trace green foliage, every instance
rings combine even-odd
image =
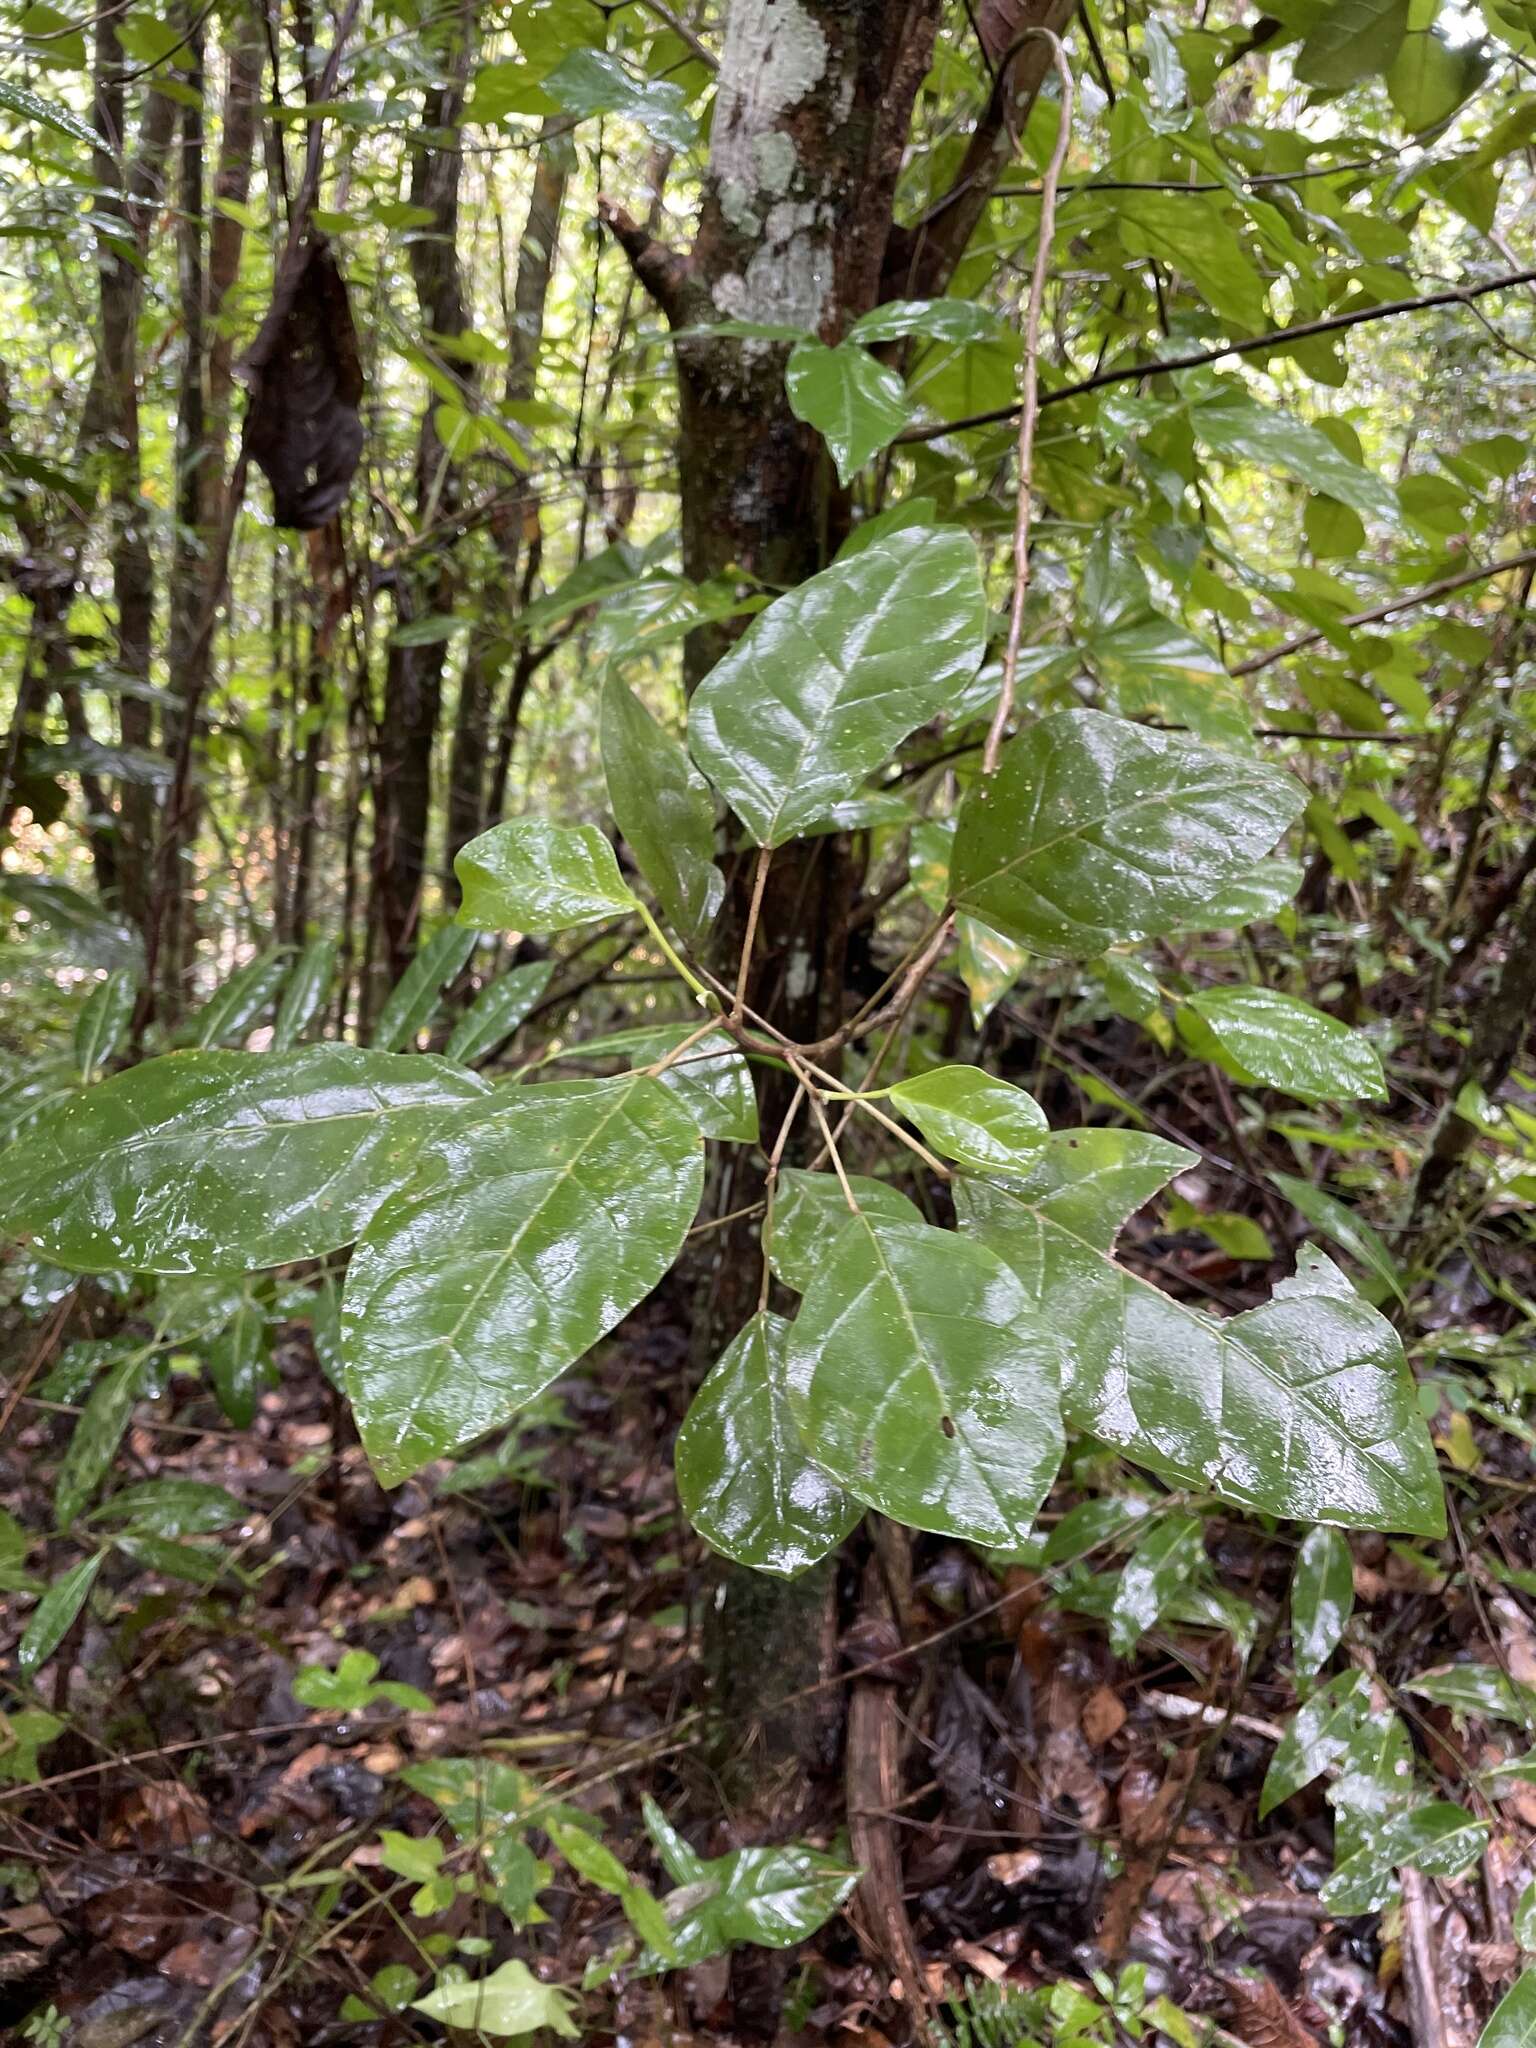
[[[762,847],[774,847],[813,826],[837,802],[851,795],[907,734],[948,707],[980,665],[985,643],[985,607],[975,550],[961,533],[920,529],[900,530],[812,578],[765,610],[695,693],[689,714],[689,746],[695,761]]]
[[[1156,732],[1094,712],[1057,712],[1033,725],[1004,750],[995,779],[975,785],[960,807],[950,878],[954,903],[997,931],[1045,957],[1094,957],[1111,945],[1196,924],[1216,890],[1252,869],[1301,810],[1303,793],[1287,776],[1266,764],[1244,761],[1175,735]]]

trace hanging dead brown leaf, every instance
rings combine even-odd
[[[358,408],[364,386],[358,346],[345,284],[325,237],[313,233],[281,268],[271,307],[245,360],[251,386],[246,425],[246,446],[272,485],[275,523],[305,531],[324,527],[343,504],[362,450],[363,430]]]

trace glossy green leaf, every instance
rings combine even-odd
[[[1295,61],[1296,75],[1301,82],[1333,91],[1343,91],[1363,79],[1390,70],[1401,46],[1408,26],[1409,0],[1331,0],[1306,35]]]
[[[687,94],[684,87],[666,80],[634,77],[616,56],[599,50],[587,49],[570,52],[542,81],[543,90],[559,105],[582,119],[612,114],[637,123],[655,142],[676,150],[688,149],[697,137],[697,125],[686,106]]]
[[[1310,1531],[1298,1553],[1290,1588],[1293,1663],[1299,1678],[1314,1680],[1338,1647],[1354,1606],[1353,1561],[1347,1539],[1336,1529],[1322,1525]]]
[[[786,1368],[794,1413],[817,1460],[857,1498],[910,1525],[999,1547],[1026,1535],[1065,1450],[1058,1393],[1060,1341],[1004,1263],[982,1245],[921,1223],[893,1222],[863,1212],[849,1219],[823,1253],[791,1331]]]
[[[191,1016],[181,1042],[204,1049],[245,1037],[268,1008],[288,972],[288,949],[277,948],[253,960],[230,976],[201,1009]]]
[[[1370,1680],[1365,1673],[1353,1669],[1328,1681],[1303,1703],[1286,1727],[1273,1755],[1260,1793],[1259,1813],[1261,1819],[1343,1758],[1355,1734],[1371,1716]]]
[[[1191,281],[1218,316],[1235,329],[1254,333],[1266,325],[1265,281],[1243,241],[1225,219],[1219,205],[1197,194],[1137,190],[1123,195],[1116,208],[1116,229],[1128,254],[1155,257]]]
[[[894,532],[773,601],[695,692],[690,708],[689,747],[694,759],[762,845],[775,846],[793,837],[857,790],[912,730],[943,712],[979,666],[985,643],[986,611],[975,547],[965,533],[908,527]]]
[[[1536,1970],[1528,1970],[1520,1976],[1495,2009],[1478,2040],[1477,2048],[1536,2048]]]
[[[977,1170],[1005,1172],[1018,1169],[1048,1134],[1047,1120],[1036,1102],[1023,1090],[972,1066],[941,1067],[893,1087],[890,1100],[944,1156]]]
[[[1145,1632],[1154,1626],[1177,1594],[1205,1561],[1203,1525],[1197,1516],[1172,1514],[1157,1518],[1119,1570],[1109,1618],[1109,1645],[1117,1656],[1129,1656]]]
[[[821,434],[834,458],[840,481],[845,485],[908,424],[912,412],[900,375],[850,339],[832,348],[810,339],[799,342],[789,356],[784,379],[792,412]]]
[[[561,2037],[579,2039],[582,2032],[572,2017],[573,2000],[569,1991],[536,1978],[525,1962],[512,1958],[482,1980],[441,1982],[423,1998],[412,2001],[411,2008],[447,2026],[497,2037],[524,2036],[545,2029]]]
[[[443,928],[422,946],[386,998],[375,1021],[370,1042],[375,1049],[387,1053],[413,1048],[420,1032],[425,1029],[436,1012],[443,991],[465,965],[477,942],[476,932],[455,924]]]
[[[128,1424],[144,1378],[146,1357],[142,1351],[135,1351],[121,1359],[98,1381],[76,1424],[56,1480],[54,1498],[55,1515],[60,1528],[68,1528],[93,1497],[110,1468]]]
[[[40,123],[88,147],[94,147],[98,140],[94,130],[64,106],[12,81],[0,80],[0,105],[24,121]]]
[[[165,1537],[214,1533],[244,1519],[247,1512],[240,1502],[224,1489],[211,1483],[175,1478],[159,1478],[135,1483],[112,1494],[91,1512],[93,1522],[125,1523],[140,1531]]]
[[[858,1520],[863,1509],[810,1458],[791,1417],[784,1380],[785,1320],[765,1312],[753,1317],[727,1349],[696,1394],[677,1439],[675,1459],[679,1499],[692,1524],[713,1548],[741,1564],[786,1576],[800,1572],[834,1547]]]
[[[92,991],[76,1020],[73,1045],[75,1064],[83,1079],[92,1080],[95,1074],[118,1049],[132,1017],[136,1001],[137,983],[133,973],[120,969],[113,972]]]
[[[1189,995],[1187,1003],[1246,1076],[1311,1102],[1372,1098],[1386,1101],[1388,1092],[1376,1048],[1362,1034],[1299,999],[1267,988],[1253,986],[1204,989]]]
[[[428,1132],[490,1094],[486,1082],[426,1056],[397,1056],[340,1045],[313,1045],[275,1056],[221,1051],[179,1051],[115,1075],[41,1120],[0,1162],[0,1211],[8,1230],[29,1233],[48,1257],[75,1270],[181,1274],[239,1272],[322,1255],[350,1242],[385,1195],[405,1182]]]
[[[1233,463],[1256,463],[1294,476],[1312,490],[1331,495],[1363,515],[1391,521],[1398,512],[1396,493],[1372,472],[1342,452],[1323,431],[1290,413],[1266,406],[1248,394],[1234,389],[1190,407],[1190,419],[1197,439],[1216,454]]]
[[[962,1183],[956,1194],[962,1229],[1006,1259],[1063,1341],[1063,1406],[1071,1425],[1118,1447],[1135,1462],[1273,1514],[1341,1524],[1443,1533],[1444,1507],[1434,1454],[1396,1334],[1322,1254],[1304,1249],[1294,1278],[1279,1283],[1266,1305],[1220,1322],[1175,1301],[1112,1259],[1113,1241],[1125,1218],[1191,1157],[1159,1140],[1125,1132],[1087,1130],[1052,1134],[1028,1173],[1004,1182]]]
[[[512,968],[485,985],[456,1024],[444,1049],[446,1058],[470,1066],[493,1051],[519,1027],[545,993],[557,965],[552,959],[532,961]]]
[[[1335,1864],[1340,1865],[1376,1839],[1383,1825],[1412,1806],[1416,1799],[1412,1745],[1403,1721],[1396,1713],[1374,1712],[1355,1729],[1336,1765],[1327,1796],[1335,1815]]]
[[[549,1818],[543,1823],[552,1843],[581,1877],[618,1899],[632,1927],[649,1946],[669,1962],[675,1957],[670,1931],[661,1903],[644,1887],[631,1878],[620,1859],[586,1827],[569,1820]]]
[[[785,1285],[804,1295],[823,1263],[828,1244],[849,1219],[851,1211],[835,1174],[784,1168],[779,1175],[767,1248],[773,1272]],[[886,1182],[862,1175],[849,1175],[849,1186],[859,1207],[870,1219],[914,1223],[923,1222],[922,1211],[905,1195]]]
[[[1403,1278],[1393,1257],[1379,1233],[1343,1202],[1298,1176],[1271,1171],[1269,1177],[1307,1221],[1353,1255],[1361,1265],[1401,1300],[1406,1300]]]
[[[1450,1707],[1458,1716],[1494,1719],[1530,1727],[1536,1724],[1536,1686],[1512,1678],[1491,1664],[1461,1663],[1421,1673],[1406,1684],[1406,1690],[1439,1705]]]
[[[977,919],[962,914],[956,918],[957,969],[969,993],[972,1022],[977,1029],[1018,982],[1030,958],[1029,951]]]
[[[1199,738],[1217,745],[1245,747],[1251,743],[1251,720],[1247,705],[1216,650],[1175,622],[1153,613],[1092,636],[1083,644],[1082,653],[1113,692],[1116,707],[1127,716],[1187,727]]]
[[[330,939],[317,939],[306,945],[295,964],[284,988],[274,1024],[271,1045],[272,1051],[287,1051],[297,1044],[302,1034],[319,1013],[329,992],[336,960],[337,942]]]
[[[455,871],[463,897],[458,922],[479,929],[536,934],[553,932],[598,919],[610,919],[634,911],[637,900],[622,879],[613,851],[603,833],[592,825],[561,827],[536,818],[501,823],[469,842],[455,858]]]
[[[22,1636],[17,1653],[18,1667],[23,1678],[30,1679],[58,1648],[82,1608],[103,1563],[106,1552],[98,1552],[80,1560],[49,1585],[31,1615]]]
[[[1215,751],[1183,736],[1144,728],[1095,711],[1056,712],[1035,723],[1005,748],[996,775],[969,790],[960,809],[950,885],[957,907],[1042,955],[1090,958],[1123,941],[1173,930],[1224,882],[1250,869],[1300,811],[1305,794],[1290,776],[1266,764]]]
[[[267,1347],[264,1309],[248,1294],[225,1326],[214,1337],[207,1351],[208,1376],[225,1417],[237,1428],[247,1428],[254,1419],[261,1391],[276,1381],[276,1373]]]
[[[127,1530],[118,1534],[114,1540],[117,1551],[142,1569],[163,1577],[201,1587],[217,1584],[226,1567],[226,1560],[220,1549],[170,1540],[151,1533]]]
[[[1000,321],[993,309],[964,297],[929,299],[893,299],[860,316],[848,329],[847,340],[872,347],[914,336],[959,343],[988,340],[999,334]]]
[[[807,1939],[849,1898],[862,1873],[826,1854],[795,1844],[738,1849],[715,1859],[700,1858],[672,1828],[648,1794],[643,1801],[646,1826],[668,1871],[680,1887],[661,1901],[672,1932],[677,1966],[689,1967],[740,1944],[787,1949]],[[640,1967],[659,1968],[664,1958],[644,1956]]]
[[[610,673],[603,689],[601,716],[602,758],[612,813],[668,920],[690,943],[701,940],[714,920],[724,895],[724,876],[714,862],[715,804],[708,787],[680,744],[664,730],[616,673]]]
[[[1516,1903],[1512,1918],[1515,1937],[1522,1949],[1529,1953],[1536,1948],[1536,1879],[1527,1884]]]
[[[1336,1868],[1321,1890],[1320,1902],[1328,1911],[1347,1916],[1377,1911],[1389,1903],[1397,1891],[1397,1871],[1410,1867],[1427,1876],[1451,1879],[1460,1876],[1481,1858],[1489,1839],[1490,1828],[1461,1807],[1446,1801],[1433,1801],[1387,1820],[1374,1837]]]
[[[1207,896],[1181,920],[1179,930],[1206,931],[1241,926],[1275,917],[1291,906],[1303,880],[1300,864],[1279,858],[1267,858],[1223,885],[1219,890]]]
[[[420,1148],[416,1181],[376,1213],[350,1261],[341,1313],[345,1376],[365,1448],[384,1483],[391,1484],[499,1425],[581,1356],[656,1284],[672,1264],[697,1208],[702,1182],[702,1144],[695,1122],[656,1080],[632,1074],[613,1081],[530,1089],[459,1134],[443,1131]]]
[[[759,1135],[756,1095],[748,1062],[723,1030],[701,1039],[656,1078],[693,1116],[703,1136],[753,1144]],[[700,1028],[696,1017],[670,1023],[639,1025],[581,1042],[570,1051],[587,1059],[620,1055],[633,1070],[659,1063]]]

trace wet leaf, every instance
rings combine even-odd
[[[1343,1202],[1298,1176],[1271,1171],[1269,1177],[1307,1221],[1349,1252],[1371,1274],[1401,1300],[1405,1299],[1404,1284],[1399,1268],[1378,1232]]]
[[[717,913],[724,894],[724,876],[714,862],[715,803],[711,792],[682,747],[656,720],[616,673],[610,675],[603,688],[601,719],[603,764],[613,816],[670,924],[692,943],[704,938]]]
[[[143,1351],[136,1350],[113,1365],[97,1384],[78,1419],[55,1484],[54,1505],[59,1528],[68,1528],[89,1502],[109,1470],[116,1455],[144,1379],[146,1359]]]
[[[676,1472],[679,1497],[688,1518],[714,1549],[742,1564],[788,1577],[800,1572],[836,1545],[860,1518],[862,1507],[809,1457],[790,1412],[784,1380],[784,1348],[789,1325],[779,1316],[763,1313],[753,1317],[715,1365],[692,1402],[676,1443]]]
[[[1348,1671],[1326,1682],[1296,1711],[1271,1759],[1260,1796],[1259,1812],[1261,1819],[1345,1756],[1353,1737],[1371,1715],[1370,1682],[1362,1671]]]
[[[136,1001],[137,981],[133,973],[120,969],[109,975],[89,996],[76,1022],[73,1047],[76,1066],[83,1079],[92,1080],[97,1070],[118,1050],[132,1016]]]
[[[374,1023],[370,1044],[382,1053],[414,1048],[418,1036],[433,1019],[443,991],[464,966],[478,941],[475,932],[459,926],[447,926],[435,933],[419,951],[386,998]]]
[[[214,1533],[246,1518],[245,1507],[222,1487],[204,1482],[170,1477],[139,1482],[114,1492],[93,1509],[90,1519],[95,1522],[123,1522],[138,1531],[168,1537]]]
[[[490,1094],[486,1082],[425,1056],[395,1056],[342,1045],[314,1045],[276,1056],[210,1050],[172,1053],[116,1075],[44,1117],[0,1161],[0,1200],[7,1229],[29,1233],[49,1257],[76,1270],[203,1274],[238,1272],[322,1255],[351,1241],[382,1198],[409,1176],[428,1130]]]
[[[702,1182],[702,1146],[696,1123],[657,1081],[633,1074],[614,1081],[531,1088],[460,1135],[441,1132],[420,1148],[415,1183],[380,1207],[352,1256],[343,1300],[342,1337],[346,1381],[365,1447],[382,1481],[390,1485],[501,1424],[584,1353],[655,1285],[672,1265],[697,1208]]]
[[[1369,1040],[1331,1016],[1294,997],[1261,987],[1202,989],[1186,1000],[1246,1076],[1312,1102],[1369,1098],[1386,1101],[1387,1090],[1379,1056]]]
[[[329,992],[337,953],[337,941],[319,938],[303,949],[285,985],[274,1024],[271,1045],[272,1051],[285,1051],[297,1044],[304,1031],[319,1013]]]
[[[1277,1284],[1267,1305],[1220,1321],[1177,1302],[1113,1260],[1114,1239],[1129,1212],[1190,1159],[1177,1148],[1135,1133],[1087,1130],[1052,1134],[1028,1171],[1003,1182],[963,1182],[956,1195],[961,1228],[1005,1258],[1062,1339],[1064,1408],[1069,1423],[1171,1478],[1205,1486],[1245,1506],[1303,1519],[1442,1534],[1445,1509],[1434,1454],[1397,1335],[1323,1255],[1304,1248],[1294,1278]]]
[[[251,961],[231,975],[202,1008],[193,1014],[182,1036],[182,1043],[205,1048],[244,1038],[264,1014],[288,972],[287,949],[275,949]]]
[[[1175,1514],[1159,1518],[1139,1541],[1120,1570],[1109,1618],[1109,1644],[1117,1656],[1129,1656],[1146,1631],[1154,1626],[1175,1596],[1205,1561],[1203,1526],[1198,1517]]]
[[[1266,764],[1217,752],[1181,735],[1158,732],[1092,711],[1062,711],[1037,721],[1004,749],[996,776],[971,788],[961,806],[951,869],[951,889],[958,908],[1043,956],[1091,958],[1122,941],[1171,931],[1208,901],[1217,887],[1251,869],[1303,807],[1304,792],[1287,774]]]
[[[773,601],[699,687],[690,705],[688,749],[761,846],[777,846],[816,822],[831,806],[853,795],[907,734],[944,710],[980,664],[985,642],[985,604],[975,546],[965,534],[953,530],[899,529]]]
[[[1536,1970],[1528,1970],[1520,1976],[1495,2009],[1477,2044],[1477,2048],[1532,2048],[1536,2041]]]
[[[501,2037],[527,2035],[544,2028],[565,2038],[580,2038],[581,2031],[571,2017],[573,2001],[570,1992],[537,1979],[524,1962],[513,1958],[484,1979],[440,1984],[423,1998],[412,2001],[411,2007],[446,2025]]]
[[[797,1293],[805,1293],[821,1267],[828,1243],[849,1219],[850,1211],[838,1179],[833,1173],[783,1169],[778,1179],[768,1254],[775,1276]],[[905,1195],[886,1182],[868,1176],[849,1175],[848,1182],[859,1208],[872,1219],[917,1223],[924,1221],[920,1209]]]
[[[1321,1890],[1320,1901],[1330,1912],[1352,1916],[1382,1909],[1397,1892],[1397,1870],[1410,1867],[1427,1876],[1451,1879],[1461,1875],[1481,1858],[1489,1840],[1489,1827],[1458,1805],[1436,1800],[1389,1819],[1362,1848],[1336,1868]]]
[[[445,1058],[471,1066],[490,1053],[520,1026],[547,990],[556,962],[542,959],[510,968],[484,987],[459,1020],[445,1045]]]
[[[1310,1531],[1299,1551],[1291,1583],[1292,1656],[1297,1675],[1305,1680],[1314,1679],[1338,1647],[1354,1605],[1353,1558],[1347,1541],[1337,1529],[1319,1526]]]
[[[105,1552],[98,1552],[80,1560],[51,1583],[41,1597],[24,1630],[17,1654],[18,1667],[23,1678],[30,1679],[55,1652],[81,1610],[104,1561]]]
[[[727,1034],[719,1030],[702,1039],[656,1078],[687,1109],[705,1136],[752,1144],[758,1137],[757,1103],[750,1068]],[[696,1017],[667,1024],[641,1025],[580,1042],[579,1053],[584,1057],[619,1055],[635,1070],[659,1062],[700,1028]]]
[[[784,378],[792,412],[822,435],[836,463],[839,480],[845,485],[871,458],[890,443],[910,419],[912,410],[900,375],[850,339],[832,348],[809,338],[798,343],[789,356]]]
[[[1026,1091],[971,1066],[944,1066],[899,1084],[891,1090],[892,1102],[943,1155],[978,1170],[1006,1172],[1021,1166],[1049,1133],[1044,1113]]]
[[[743,1943],[786,1949],[808,1938],[848,1899],[862,1874],[826,1854],[796,1844],[739,1849],[717,1859],[700,1859],[670,1826],[649,1795],[643,1800],[646,1824],[667,1870],[680,1887],[660,1902],[672,1931],[677,1966],[688,1967]],[[641,1958],[641,1968],[657,1969],[664,1959],[649,1955]]]
[[[456,857],[455,868],[463,898],[457,920],[476,929],[534,934],[558,931],[593,920],[618,917],[636,909],[636,898],[622,880],[613,851],[604,835],[593,825],[562,827],[537,819],[519,819],[498,825],[469,842]]]
[[[845,1222],[812,1277],[790,1335],[786,1366],[792,1409],[819,1462],[857,1498],[913,1526],[997,1546],[1018,1541],[1028,1530],[1064,1450],[1058,1393],[1060,1343],[1007,1266],[982,1245],[921,1223],[892,1222],[866,1212]]]
[[[208,1377],[224,1414],[236,1428],[248,1428],[255,1416],[261,1390],[276,1381],[276,1374],[266,1343],[266,1316],[262,1306],[248,1294],[207,1348]]]

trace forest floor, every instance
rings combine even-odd
[[[847,1855],[847,1767],[754,1807],[708,1718],[701,1636],[719,1574],[676,1510],[669,1451],[684,1404],[685,1346],[678,1304],[653,1300],[531,1416],[499,1455],[381,1492],[298,1324],[279,1345],[280,1376],[249,1431],[223,1427],[203,1380],[183,1373],[138,1410],[124,1450],[136,1477],[188,1477],[229,1489],[247,1512],[222,1580],[196,1589],[114,1556],[95,1615],[42,1674],[41,1702],[68,1722],[43,1755],[41,1782],[0,1785],[0,2037],[88,2048],[270,2048],[441,2039],[441,2028],[413,2011],[366,2018],[370,1983],[425,1990],[434,1960],[456,1954],[478,1972],[516,1954],[570,1984],[625,1931],[615,1899],[557,1869],[539,1896],[546,1917],[518,1931],[469,1887],[426,1896],[386,1858],[387,1830],[429,1837],[442,1817],[400,1774],[425,1759],[471,1755],[514,1761],[547,1791],[585,1808],[629,1870],[665,1890],[639,1811],[649,1793],[704,1854],[795,1834]],[[1297,1701],[1282,1622],[1296,1536],[1212,1520],[1205,1541],[1217,1583],[1254,1610],[1257,1644],[1245,1667],[1222,1629],[1162,1619],[1118,1659],[1098,1618],[1062,1609],[1037,1569],[918,1537],[898,1637],[873,1648],[852,1577],[842,1585],[845,1657],[828,1690],[874,1698],[860,1739],[890,1740],[900,1797],[860,1816],[888,1866],[809,1942],[592,1990],[581,2007],[587,2041],[653,2048],[696,2042],[902,2044],[941,2024],[979,2048],[1028,2039],[943,2004],[970,1984],[1119,1983],[1120,2005],[1074,2042],[1152,2040],[1143,2003],[1163,1995],[1191,2017],[1189,2039],[1270,2048],[1468,2048],[1517,1960],[1516,1904],[1536,1864],[1536,1785],[1504,1784],[1490,1805],[1488,1766],[1527,1747],[1523,1731],[1401,1693],[1415,1673],[1463,1661],[1516,1682],[1536,1681],[1536,1634],[1516,1582],[1536,1564],[1536,1511],[1523,1446],[1476,1424],[1477,1467],[1458,1495],[1505,1574],[1447,1568],[1458,1550],[1353,1539],[1356,1612],[1347,1651],[1410,1721],[1422,1769],[1494,1825],[1481,1870],[1458,1884],[1424,1882],[1384,1913],[1331,1918],[1317,1897],[1331,1866],[1332,1818],[1321,1779],[1258,1819],[1260,1784]],[[29,1404],[0,1448],[0,1503],[28,1527],[44,1529],[67,1417]],[[302,1703],[300,1672],[360,1651],[433,1705]],[[1052,1523],[1081,1496],[1082,1464],[1051,1500]],[[923,1982],[900,1982],[903,1915]],[[13,1650],[27,1602],[0,1618],[0,1653]],[[751,1727],[723,1732],[738,1766],[755,1744]]]

